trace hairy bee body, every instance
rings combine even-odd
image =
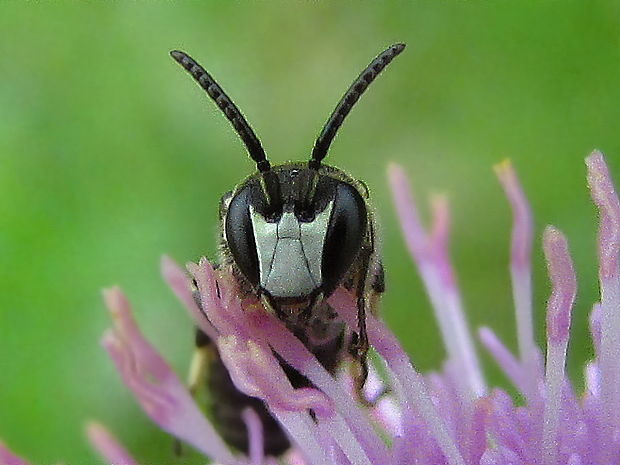
[[[216,426],[226,441],[242,452],[248,453],[248,435],[241,414],[246,407],[252,407],[262,421],[264,433],[264,450],[266,454],[278,456],[288,449],[289,443],[287,436],[261,400],[247,396],[236,389],[215,347],[211,343],[212,356],[210,360],[205,383],[210,396],[213,400],[211,411]],[[354,332],[339,319],[335,310],[323,299],[313,305],[311,295],[298,299],[276,298],[273,303],[273,309],[278,317],[330,373],[334,374],[349,355],[349,351],[355,338]],[[374,226],[371,211],[367,209],[361,248],[350,264],[344,262],[342,267],[347,269],[337,283],[354,292],[363,286],[369,267],[373,270],[372,289],[377,293],[383,291],[383,273],[373,236]],[[230,249],[230,239],[226,233],[226,224],[232,199],[240,192],[252,186],[259,192],[260,174],[254,174],[249,176],[232,191],[224,195],[220,201],[220,262],[218,266],[226,269],[235,279],[242,299],[257,295],[255,288],[243,272]],[[287,163],[272,168],[282,185],[281,195],[286,204],[294,201],[295,193],[302,190],[304,163]],[[319,169],[319,176],[324,176],[326,184],[345,183],[356,191],[367,205],[368,191],[365,185],[336,168],[324,165]],[[294,388],[312,387],[312,382],[281,360],[281,365],[289,380]],[[206,335],[199,330],[196,342],[199,347],[210,343]],[[339,239],[335,243],[340,250],[345,252],[346,246]],[[362,257],[372,257],[372,265],[365,264]],[[335,261],[341,254],[332,251]]]
[[[404,44],[395,44],[379,54],[353,82],[332,113],[316,141],[309,161],[271,166],[258,138],[237,107],[208,72],[184,52],[174,51],[170,55],[184,67],[215,102],[229,120],[246,147],[251,158],[256,162],[257,172],[249,176],[232,191],[224,195],[220,202],[220,267],[234,278],[242,300],[252,297],[283,322],[329,372],[334,374],[347,357],[353,360],[358,390],[362,387],[367,375],[366,357],[369,346],[366,331],[366,313],[376,311],[377,298],[384,290],[383,268],[378,250],[373,213],[368,202],[369,192],[364,184],[337,168],[321,164],[337,131],[359,98],[379,74],[404,48]],[[193,392],[201,384],[209,389],[213,403],[213,416],[224,439],[239,450],[248,452],[248,434],[241,414],[246,407],[254,408],[263,424],[265,454],[278,456],[289,447],[289,441],[262,401],[247,396],[237,390],[212,341],[199,331],[196,339],[199,350],[210,352],[207,380],[190,379]],[[341,322],[327,300],[338,287],[348,288],[357,298],[357,327],[352,328]],[[283,370],[294,388],[311,387],[310,381],[280,359]]]
[[[334,373],[345,359],[355,338],[353,331],[338,318],[336,312],[323,299],[312,305],[313,295],[307,295],[297,299],[273,297],[272,306],[278,317],[287,327],[308,349],[329,372]],[[229,443],[247,453],[248,441],[247,432],[240,414],[245,407],[252,407],[258,414],[263,424],[265,454],[278,455],[287,450],[289,442],[285,434],[260,400],[246,396],[236,389],[217,353],[212,359],[208,372],[207,385],[212,397],[218,399],[211,411],[222,435]],[[370,208],[366,207],[360,245],[344,243],[345,237],[333,238],[333,250],[326,250],[326,266],[340,277],[332,282],[356,293],[366,285],[367,274],[372,277],[372,290],[376,293],[383,292],[383,271],[376,248],[373,217]],[[231,239],[227,234],[227,223],[231,202],[239,193],[252,187],[260,193],[260,174],[253,174],[240,183],[235,190],[224,195],[220,202],[220,266],[225,267],[235,278],[243,298],[256,295],[256,289],[242,270],[230,249]],[[278,178],[281,189],[280,194],[285,205],[294,205],[296,194],[304,189],[306,165],[302,163],[288,163],[271,168]],[[368,191],[365,185],[336,168],[322,165],[318,171],[319,180],[316,197],[322,194],[329,198],[330,189],[342,183],[354,190],[368,207]],[[294,388],[312,387],[310,381],[284,362],[280,363]],[[357,250],[349,262],[342,257],[348,255],[347,246]],[[333,289],[323,287],[321,291],[328,295]],[[323,273],[323,279],[329,279],[328,273]],[[197,342],[206,340],[204,334]],[[258,256],[251,261],[259,261]],[[254,263],[253,268],[261,268]]]

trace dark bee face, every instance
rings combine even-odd
[[[280,197],[278,202],[268,202],[260,183],[260,176],[253,177],[244,183],[231,199],[225,218],[225,230],[226,240],[235,262],[241,271],[253,286],[275,299],[293,302],[304,301],[320,292],[329,295],[338,285],[348,270],[359,252],[367,228],[367,212],[364,200],[358,191],[352,184],[332,175],[326,170],[321,171],[311,187],[314,173],[305,165],[288,165],[274,168],[280,187]]]

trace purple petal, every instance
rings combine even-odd
[[[264,435],[262,422],[256,412],[251,407],[247,407],[242,411],[242,416],[248,432],[249,442],[249,454],[251,465],[262,465],[264,460]]]
[[[154,422],[166,431],[187,442],[210,457],[222,463],[231,464],[236,461],[219,435],[204,416],[183,384],[172,371],[162,357],[143,336],[133,318],[129,303],[118,287],[104,292],[104,296],[114,320],[115,329],[104,336],[102,344],[108,352],[127,386],[133,391],[144,410]]]
[[[261,304],[248,301],[241,305],[234,289],[234,284],[227,280],[224,273],[219,273],[217,290],[221,296],[220,304],[211,305],[208,300],[204,306],[208,317],[220,334],[217,341],[220,356],[227,367],[235,385],[246,394],[264,399],[274,415],[288,422],[285,427],[294,438],[304,430],[308,434],[318,434],[298,423],[306,422],[307,410],[311,409],[316,413],[318,421],[338,422],[338,418],[334,416],[334,408],[329,398],[319,390],[312,388],[293,389],[278,360],[274,357],[270,346],[282,356],[284,360],[310,379],[325,392],[325,380],[329,379],[332,385],[338,385],[303,345],[283,324],[265,311]],[[189,269],[197,282],[203,301],[210,298],[215,291],[213,283],[213,270],[202,260],[200,266],[190,265]],[[343,394],[340,398],[349,397],[350,408],[339,408],[339,412],[346,412],[347,424],[355,424],[354,428],[358,434],[364,429],[362,421],[353,422],[350,418],[358,408],[350,398],[350,394]],[[364,448],[381,457],[381,441],[368,425],[368,439],[360,438],[364,443],[372,441]],[[318,366],[322,377],[317,383],[315,373],[310,374],[302,360],[309,360]],[[348,453],[359,451],[357,441],[347,440]],[[345,430],[339,429],[341,437],[347,437]],[[364,418],[358,413],[358,419]]]
[[[495,441],[524,459],[530,458],[528,452],[533,456],[538,454],[538,450],[530,445],[536,443],[525,435],[518,418],[512,398],[506,393],[499,389],[494,389],[488,398],[493,407],[489,409],[490,414],[489,423],[489,431]],[[533,427],[529,429],[533,432]]]
[[[393,333],[388,330],[383,323],[375,319],[373,315],[367,315],[367,326],[369,339],[374,348],[385,360],[390,369],[394,372],[396,378],[405,394],[403,407],[404,423],[404,436],[408,437],[413,434],[411,421],[414,407],[427,423],[428,427],[432,432],[446,458],[448,463],[452,465],[464,465],[465,463],[443,420],[433,406],[431,399],[424,381],[421,376],[413,367],[407,355]],[[340,316],[348,324],[353,327],[356,323],[355,317],[356,301],[345,289],[339,287],[329,300],[333,308],[337,310]]]
[[[410,193],[409,181],[402,168],[393,164],[388,169],[391,187],[402,230],[412,257],[417,266],[431,301],[450,359],[455,360],[455,367],[462,373],[457,377],[461,388],[471,399],[485,395],[486,386],[464,312],[449,256],[447,240],[448,236],[449,216],[446,199],[442,197],[435,197],[431,204],[434,227],[432,235],[427,234],[419,220],[415,203]]]
[[[338,448],[344,453],[345,463],[364,465],[373,465],[373,463],[369,458],[342,417],[338,416],[331,418],[327,418],[323,419],[319,418],[319,427],[323,429],[325,436],[337,444]]]
[[[401,436],[403,435],[402,422],[402,413],[399,405],[393,396],[386,395],[380,398],[373,407],[371,411],[373,415],[381,426],[389,433],[391,437]]]
[[[268,401],[271,407],[286,411],[305,411],[312,408],[317,414],[328,415],[334,414],[328,398],[316,389],[294,389],[279,362],[274,356],[268,345],[268,338],[260,338],[256,331],[252,326],[251,316],[254,310],[264,313],[264,309],[242,309],[239,301],[228,287],[224,276],[220,276],[222,282],[217,284],[214,270],[206,260],[201,260],[199,265],[190,264],[188,267],[198,285],[206,315],[215,326],[217,336],[215,340],[220,356],[237,388],[248,395]]]
[[[476,401],[471,421],[467,433],[467,437],[465,445],[467,463],[478,464],[485,450],[488,440],[488,434],[487,430],[490,413],[491,404],[487,398],[481,398]]]
[[[89,422],[86,427],[86,433],[92,445],[110,465],[137,465],[137,462],[112,434],[104,427],[100,424],[95,422]]]
[[[215,340],[218,334],[215,329],[196,304],[191,289],[191,285],[188,277],[184,271],[170,257],[163,255],[161,261],[161,272],[163,277],[175,294],[188,310],[196,323],[203,332],[208,335],[210,339]]]
[[[599,209],[600,219],[599,239],[600,271],[601,282],[613,277],[617,278],[619,274],[620,234],[620,202],[616,193],[614,185],[604,158],[602,152],[596,151],[585,159],[588,170],[588,182],[593,200]]]
[[[374,463],[386,463],[388,454],[386,448],[381,439],[377,436],[363,411],[350,392],[344,391],[341,384],[337,382],[299,340],[288,331],[282,322],[263,311],[251,313],[255,320],[254,337],[260,337],[268,341],[270,346],[289,364],[307,378],[331,399],[337,411],[345,420],[354,433],[361,446]]]
[[[368,363],[368,376],[363,388],[363,393],[364,401],[369,404],[372,416],[377,422],[391,437],[402,436],[402,428],[400,407],[388,384],[380,376],[374,363]],[[350,370],[344,370],[339,377],[346,386],[347,390],[351,392],[355,392],[356,386],[355,381]]]
[[[483,455],[480,461],[480,465],[525,465],[522,459],[513,451],[508,448],[500,446],[496,448],[491,449],[487,449]]]
[[[542,443],[543,448],[542,452],[546,465],[553,465],[557,463],[559,441],[558,437],[560,425],[560,413],[562,398],[562,385],[564,381],[564,375],[566,356],[566,342],[557,344],[549,343],[547,347],[547,362],[545,386],[545,394],[546,400],[544,408]]]
[[[495,333],[490,328],[482,327],[479,330],[479,336],[480,340],[502,370],[514,385],[524,394],[527,388],[527,382],[525,374],[522,367],[519,362],[509,350],[499,339]]]
[[[146,340],[140,331],[131,313],[130,305],[127,299],[119,287],[112,287],[114,288],[102,290],[105,303],[114,324],[115,333],[118,337],[132,346],[133,355],[141,365],[148,366],[152,372],[151,374],[155,379],[160,380],[166,377],[170,370],[163,359],[152,347]]]
[[[601,440],[601,460],[606,461],[612,460],[611,446],[620,428],[620,363],[620,310],[620,276],[619,267],[620,235],[620,203],[603,156],[600,152],[595,151],[586,160],[588,171],[588,181],[593,200],[598,207],[600,219],[599,234],[599,274],[601,293],[601,342],[598,357],[601,380],[601,408],[599,412],[599,418],[604,427],[605,438]]]
[[[300,450],[295,448],[293,448],[284,454],[284,463],[287,465],[307,465],[307,464]],[[274,464],[277,465],[279,464]]]
[[[303,463],[310,465],[332,465],[327,455],[329,449],[326,444],[322,443],[318,430],[315,424],[308,414],[304,413],[278,410],[274,408],[271,412],[295,443],[305,460]]]
[[[334,412],[329,399],[319,390],[312,388],[304,388],[294,389],[279,362],[274,356],[269,347],[254,340],[245,340],[235,336],[231,335],[224,337],[219,337],[218,346],[222,360],[225,364],[233,381],[238,388],[248,395],[266,400],[271,408],[275,408],[284,411],[305,412],[309,409],[314,410],[317,415],[331,416]]]
[[[187,263],[188,270],[197,283],[202,305],[202,314],[195,315],[196,322],[206,317],[220,334],[236,334],[247,339],[251,338],[251,331],[248,327],[245,314],[233,283],[222,273],[215,271],[207,259],[201,258],[199,264]]]
[[[457,284],[449,257],[449,247],[450,215],[448,201],[445,195],[436,195],[431,198],[430,204],[432,215],[432,223],[431,232],[428,238],[428,247],[434,257],[434,261],[439,272],[439,279],[447,289],[455,289]]]
[[[421,224],[417,210],[415,201],[412,195],[412,190],[407,176],[403,168],[396,164],[390,164],[388,168],[389,183],[391,187],[395,206],[397,211],[404,237],[411,254],[419,261],[424,261],[426,253],[427,243],[426,233]]]
[[[547,318],[547,332],[549,343],[558,344],[567,340],[569,335],[572,307],[575,299],[577,284],[573,264],[568,251],[567,241],[563,234],[552,226],[548,226],[545,230],[543,239],[545,255],[547,260],[549,274],[552,285],[552,293],[548,303]]]
[[[368,376],[366,382],[363,387],[363,391],[365,400],[372,404],[378,401],[381,396],[385,393],[387,387],[373,363],[369,363],[368,370]],[[355,388],[353,378],[349,376],[347,380],[352,392]]]
[[[542,452],[545,459],[544,464],[553,465],[557,462],[558,452],[558,432],[560,421],[560,412],[565,371],[566,353],[570,327],[571,313],[576,293],[577,283],[572,261],[569,254],[567,242],[563,234],[552,226],[548,226],[545,230],[543,240],[543,245],[552,286],[552,293],[547,306],[547,336],[548,340],[545,387],[546,395],[542,443],[543,447]]]
[[[496,173],[510,203],[513,215],[513,224],[511,248],[511,265],[518,269],[529,271],[531,267],[531,251],[532,249],[533,225],[531,209],[528,201],[524,193],[520,182],[510,160],[506,160],[494,167]]]
[[[31,465],[27,461],[19,457],[12,452],[0,441],[0,465]]]
[[[600,371],[597,364],[594,362],[588,362],[585,367],[585,371],[584,375],[586,384],[586,394],[597,397],[600,396],[600,388],[601,380]]]
[[[524,193],[520,182],[510,160],[506,160],[495,167],[495,171],[502,186],[512,209],[513,219],[511,247],[511,259],[510,268],[517,327],[517,335],[520,359],[526,373],[523,393],[532,403],[538,394],[537,386],[542,381],[542,371],[539,365],[539,356],[534,337],[532,317],[532,296],[531,255],[533,236],[533,223],[530,205]]]

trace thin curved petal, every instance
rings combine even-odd
[[[89,422],[86,427],[86,433],[90,442],[93,446],[110,465],[137,465],[138,463],[129,453],[119,441],[102,425],[96,422]]]
[[[202,413],[183,384],[160,355],[141,333],[131,313],[129,303],[118,287],[104,292],[105,299],[115,322],[115,329],[105,335],[102,342],[115,364],[127,386],[133,391],[144,410],[160,427],[223,464],[237,463],[227,446],[211,424]]]

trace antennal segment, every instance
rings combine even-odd
[[[339,102],[324,126],[320,134],[315,143],[309,163],[309,167],[313,169],[318,169],[321,162],[327,154],[329,147],[342,123],[360,97],[374,80],[389,63],[399,54],[404,50],[405,44],[399,43],[391,46],[376,57],[360,74],[351,85]]]
[[[256,162],[258,170],[262,172],[269,171],[271,167],[269,162],[258,138],[238,108],[208,72],[192,58],[184,52],[178,50],[174,50],[169,53],[197,82],[207,93],[228,119],[244,143],[248,151],[251,158]]]

